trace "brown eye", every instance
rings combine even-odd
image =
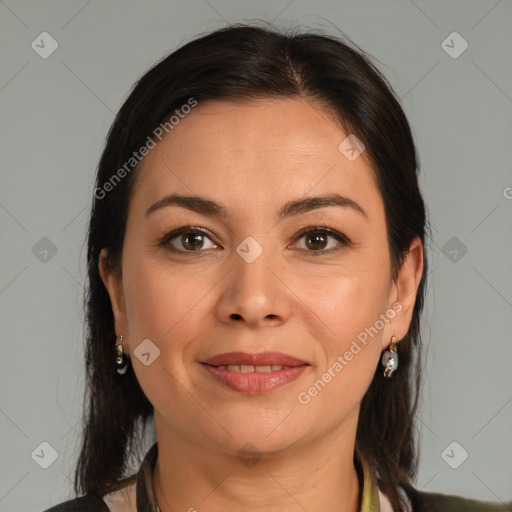
[[[194,233],[189,234],[181,234],[181,242],[184,248],[188,249],[195,250],[201,249],[204,243],[204,238],[202,234]]]
[[[161,243],[161,245],[169,246],[172,251],[179,252],[192,252],[217,247],[201,228],[192,228],[188,226],[180,228],[165,236]],[[209,240],[211,247],[207,246]]]
[[[322,227],[316,228],[309,228],[300,232],[296,239],[305,239],[305,247],[300,247],[298,248],[315,256],[334,252],[340,248],[340,246],[347,246],[351,243],[348,238],[340,233],[331,229]],[[337,243],[331,244],[329,248],[329,239],[333,239],[337,240]]]
[[[319,232],[313,232],[313,234],[309,234],[305,236],[307,248],[314,250],[324,250],[327,243],[327,240],[329,236],[323,233]]]

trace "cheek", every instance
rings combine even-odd
[[[384,313],[388,303],[390,282],[386,275],[384,267],[372,266],[363,261],[339,272],[334,271],[321,279],[315,279],[313,287],[310,282],[304,282],[305,288],[302,292],[303,296],[308,297],[308,302],[313,310],[319,314],[330,334],[337,341],[336,345],[342,345],[370,326],[374,325],[380,314]]]
[[[131,360],[139,383],[148,398],[157,409],[165,410],[168,405],[169,397],[181,393],[177,380],[183,384],[189,377],[183,371],[182,359],[186,348],[187,340],[195,335],[192,331],[196,328],[197,322],[193,322],[193,309],[198,303],[204,293],[203,289],[199,290],[187,280],[183,274],[162,264],[142,255],[126,262],[126,280],[125,285],[127,318],[129,329]],[[152,340],[149,348],[151,363],[147,365],[137,357],[139,344],[146,339]]]
[[[297,397],[301,404],[308,403],[303,412],[309,416],[319,414],[324,415],[327,423],[338,423],[341,418],[356,410],[363,397],[370,385],[379,362],[381,350],[381,331],[375,332],[370,329],[384,312],[382,308],[385,303],[383,291],[385,287],[376,283],[375,279],[360,275],[332,279],[312,295],[316,302],[315,311],[319,311],[324,327],[323,331],[314,335],[323,354],[318,354],[319,365],[315,368],[314,374],[302,390],[302,395]]]
[[[371,382],[380,358],[381,350],[382,326],[381,315],[386,313],[390,284],[385,265],[376,265],[366,259],[362,259],[349,268],[344,268],[342,272],[333,272],[321,280],[315,279],[315,286],[308,291],[309,304],[322,320],[323,330],[321,335],[314,335],[321,344],[324,353],[319,366],[315,372],[315,378],[309,384],[313,386],[312,393],[318,393],[317,406],[325,406],[329,403],[338,403],[342,410],[349,410],[359,403]],[[340,412],[332,411],[333,416]]]
[[[139,258],[133,260],[131,265],[127,263],[128,276],[125,285],[127,297],[127,314],[130,330],[134,335],[146,337],[153,336],[157,339],[161,339],[178,325],[180,321],[186,320],[186,316],[198,302],[204,292],[204,288],[198,289],[184,274],[177,271],[176,267],[171,268],[161,262],[153,261],[149,258]],[[207,283],[203,282],[202,286],[207,287]]]

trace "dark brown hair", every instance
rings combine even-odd
[[[108,248],[110,266],[121,275],[121,257],[129,203],[137,173],[137,165],[111,187],[104,186],[113,176],[148,139],[159,125],[193,97],[197,102],[223,99],[244,101],[271,98],[304,98],[321,105],[337,119],[346,132],[355,134],[366,146],[365,156],[370,164],[385,206],[387,232],[393,279],[397,276],[413,238],[419,237],[424,245],[427,227],[425,207],[418,186],[418,161],[410,126],[391,86],[362,50],[335,37],[309,32],[280,33],[276,29],[250,25],[232,25],[195,39],[181,47],[155,65],[138,81],[121,108],[109,132],[97,173],[96,190],[93,201],[88,236],[88,285],[86,291],[86,395],[81,449],[75,475],[75,493],[105,494],[119,487],[135,451],[141,444],[147,421],[153,414],[153,408],[141,389],[131,366],[125,376],[117,375],[114,363],[115,330],[111,303],[98,271],[98,258],[102,248]],[[399,343],[400,366],[391,379],[384,379],[380,365],[362,402],[356,440],[356,448],[378,471],[381,486],[396,512],[405,508],[398,487],[409,488],[416,471],[418,454],[414,422],[420,381],[420,319],[426,286],[427,262],[424,254],[424,268],[408,333]]]

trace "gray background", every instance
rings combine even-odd
[[[237,21],[273,20],[278,27],[309,26],[336,35],[339,27],[372,56],[400,95],[418,144],[422,171],[421,184],[433,229],[433,239],[428,248],[431,268],[427,307],[423,317],[427,370],[420,420],[422,459],[416,484],[419,489],[458,494],[483,500],[512,500],[512,342],[512,198],[511,147],[512,121],[512,2],[504,0],[369,1],[287,0],[257,1],[200,0],[185,2],[141,1],[28,1],[0,0],[0,147],[1,169],[0,210],[2,254],[0,284],[0,302],[2,306],[0,376],[0,512],[39,511],[71,496],[71,478],[77,450],[83,384],[82,295],[85,272],[85,232],[96,167],[109,126],[135,80],[164,55],[197,34]],[[56,51],[44,60],[30,45],[45,30],[59,43]],[[470,45],[458,58],[452,58],[441,43],[456,30]],[[59,456],[46,470],[39,466],[50,462],[51,450],[41,442],[49,443]],[[460,41],[447,39],[452,52],[461,49]]]

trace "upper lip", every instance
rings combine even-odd
[[[291,367],[301,366],[308,363],[286,354],[278,352],[246,353],[241,352],[230,352],[216,355],[203,362],[213,366],[241,365],[264,366],[277,365]]]

